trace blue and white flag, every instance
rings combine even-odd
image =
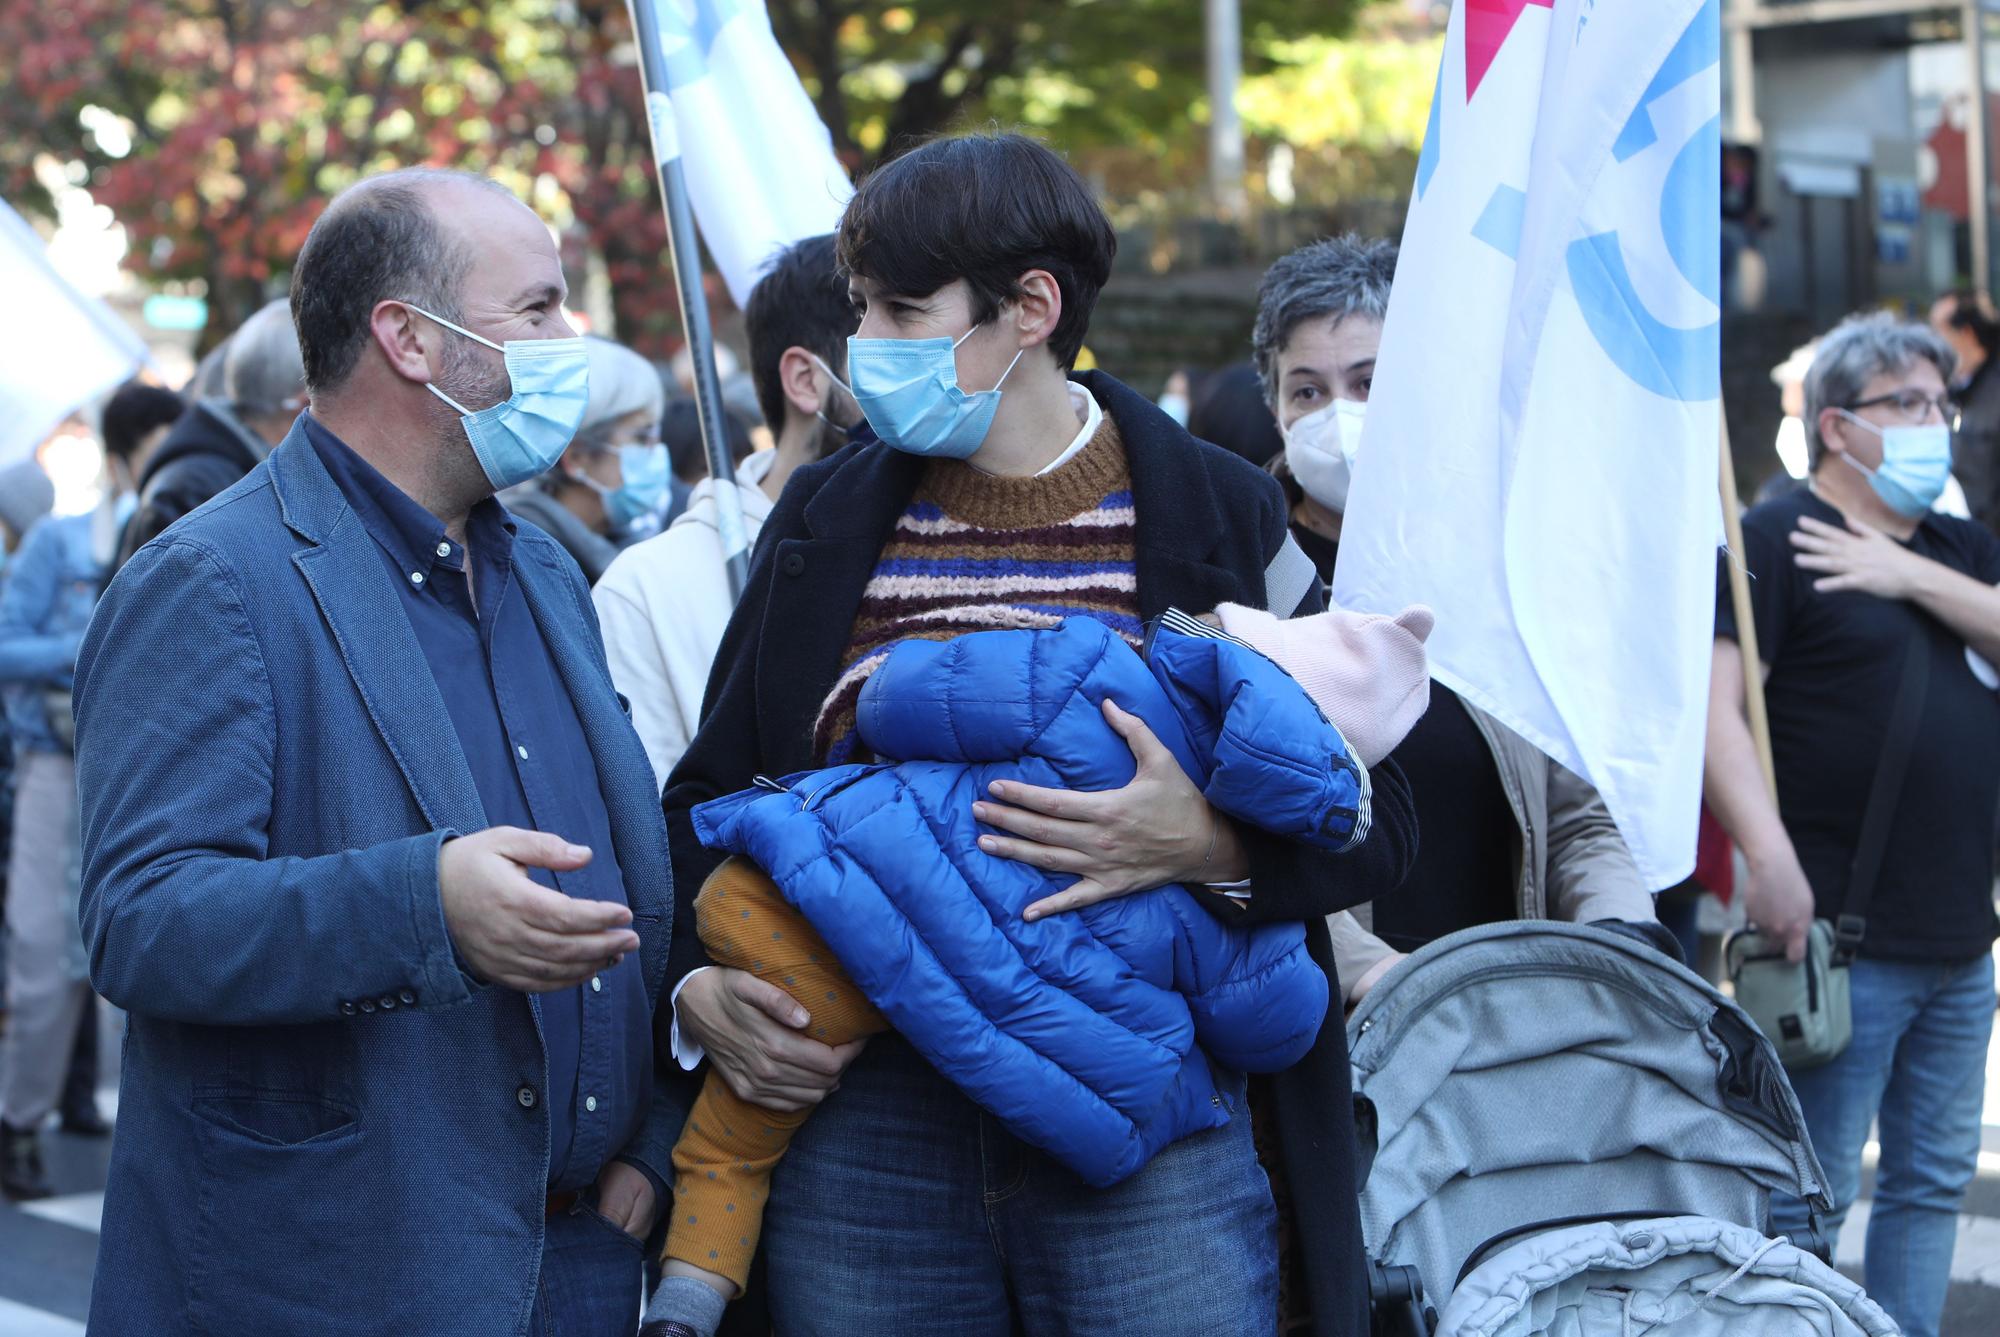
[[[763,0],[636,0],[656,7],[667,87],[649,92],[649,112],[660,158],[681,157],[700,232],[737,305],[742,306],[765,268],[780,250],[800,240],[833,231],[853,188],[834,152],[831,137],[774,36]]]
[[[1720,375],[1720,0],[1455,0],[1341,539],[1334,597],[1348,608],[1390,612],[1421,601],[1438,614],[1429,649],[1437,678],[1597,785],[1649,883],[1670,886],[1693,868],[1714,615]]]
[[[6,203],[0,200],[0,288],[9,294],[10,318],[0,324],[0,468],[27,457],[75,411],[128,378],[147,361],[144,343],[102,302],[76,289],[52,266],[45,245],[30,225]]]

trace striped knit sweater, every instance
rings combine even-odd
[[[969,632],[1006,628],[1049,628],[1076,614],[1095,617],[1137,649],[1143,638],[1136,591],[1134,506],[1125,448],[1108,414],[1088,446],[1046,476],[1006,478],[986,474],[961,461],[934,461],[884,548],[862,597],[840,674],[815,723],[815,753],[828,765],[861,759],[854,723],[861,689],[895,643],[907,639],[948,640]]]

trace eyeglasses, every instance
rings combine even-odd
[[[1875,407],[1890,407],[1907,423],[1921,423],[1927,420],[1931,411],[1935,410],[1941,420],[1949,424],[1956,420],[1959,404],[1948,394],[1930,395],[1915,389],[1905,389],[1855,403],[1850,409],[1857,410]]]

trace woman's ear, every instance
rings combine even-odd
[[[1022,349],[1044,344],[1053,336],[1062,315],[1062,295],[1060,287],[1054,276],[1045,270],[1035,269],[1024,272],[1017,281],[1019,295],[1013,299],[1015,308],[1014,318]]]

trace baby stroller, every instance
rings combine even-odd
[[[1427,946],[1385,976],[1356,1009],[1347,1026],[1356,1102],[1362,1223],[1378,1337],[1597,1337],[1795,1334],[1892,1335],[1897,1327],[1860,1289],[1823,1262],[1821,1240],[1769,1240],[1768,1198],[1776,1190],[1802,1197],[1818,1216],[1832,1207],[1793,1092],[1769,1043],[1735,1004],[1678,963],[1624,934],[1562,923],[1516,922],[1470,929]]]

